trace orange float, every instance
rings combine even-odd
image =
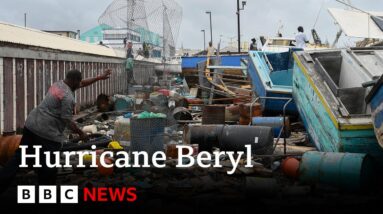
[[[299,172],[300,162],[296,158],[288,157],[283,161],[281,166],[282,168],[282,172],[286,175],[291,178],[297,179],[299,176]]]

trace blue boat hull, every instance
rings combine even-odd
[[[372,113],[372,116],[376,137],[382,148],[383,146],[383,75],[381,79],[374,88],[368,101],[370,102],[371,109]]]
[[[292,53],[268,53],[253,51],[255,52],[250,52],[248,71],[252,81],[253,90],[257,96],[261,97],[280,98],[293,98],[292,93],[292,78],[293,70],[289,68],[290,61],[289,60]],[[282,100],[270,99],[260,99],[265,115],[275,116],[276,115],[282,115],[284,107],[288,100],[286,99]],[[294,101],[293,100],[286,106],[286,115],[298,115],[298,111]],[[269,54],[270,60],[277,63],[273,64],[274,71],[271,72],[263,56]]]
[[[198,64],[199,63],[207,60],[207,57],[205,56],[192,56],[190,57],[182,57],[182,61],[181,65],[182,69],[196,69]],[[249,57],[246,55],[224,55],[222,56],[221,57],[221,65],[224,66],[241,66],[241,59]]]

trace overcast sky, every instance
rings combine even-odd
[[[315,28],[324,42],[327,38],[332,43],[337,30],[333,20],[328,13],[327,8],[332,7],[345,8],[334,0],[247,0],[247,4],[244,11],[241,11],[241,22],[243,38],[242,39],[247,41],[254,37],[258,37],[261,35],[274,36],[282,22],[283,27],[282,32],[285,36],[294,36],[297,26],[302,25],[308,30],[313,27],[318,14],[323,4],[316,27]],[[106,8],[113,0],[1,0],[0,13],[0,21],[7,22],[19,25],[24,25],[24,13],[28,13],[28,18],[27,23],[28,27],[47,30],[70,30],[75,31],[79,29],[83,32],[97,25],[98,18]],[[215,42],[218,41],[221,35],[225,46],[231,40],[235,41],[237,34],[236,0],[176,0],[183,8],[183,19],[178,40],[178,48],[182,43],[185,48],[203,48],[203,36],[201,29],[207,29],[207,40],[210,33],[209,28],[209,19],[206,10],[211,10],[213,19],[213,33]],[[352,4],[361,9],[373,11],[383,11],[383,5],[382,0],[351,0]],[[342,43],[348,42],[343,40]]]

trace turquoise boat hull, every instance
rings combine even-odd
[[[258,97],[285,98],[280,100],[276,99],[261,99],[262,106],[264,110],[264,114],[272,116],[278,115],[282,115],[285,104],[287,103],[289,98],[292,98],[292,92],[293,60],[292,56],[293,50],[282,53],[276,53],[257,51],[249,51],[249,59],[248,72],[252,82],[253,90]],[[286,111],[287,115],[298,115],[298,110],[293,100],[286,107]]]
[[[339,102],[326,84],[321,85],[324,81],[313,68],[309,66],[310,63],[305,62],[305,57],[303,52],[299,52],[294,55],[295,61],[294,65],[293,86],[293,96],[302,120],[310,137],[311,142],[313,142],[319,151],[326,152],[335,152],[364,153],[369,154],[383,165],[383,150],[379,145],[376,138],[370,117],[372,115],[352,115],[344,116],[340,113],[340,107],[335,104]]]

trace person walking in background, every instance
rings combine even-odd
[[[298,28],[298,32],[296,36],[295,37],[296,43],[296,47],[298,48],[302,48],[302,49],[306,48],[306,43],[309,43],[309,39],[308,41],[306,34],[305,35],[304,30],[302,26],[299,26]]]
[[[258,51],[257,46],[257,42],[255,38],[254,38],[251,40],[252,42],[250,46],[250,50],[256,51],[257,49]]]
[[[209,42],[209,47],[207,49],[207,56],[210,57],[210,56],[214,56],[216,50],[213,46],[212,42]]]
[[[133,48],[133,44],[132,42],[128,42],[127,47],[127,52],[126,67],[128,85],[133,82],[133,71],[134,63]]]

